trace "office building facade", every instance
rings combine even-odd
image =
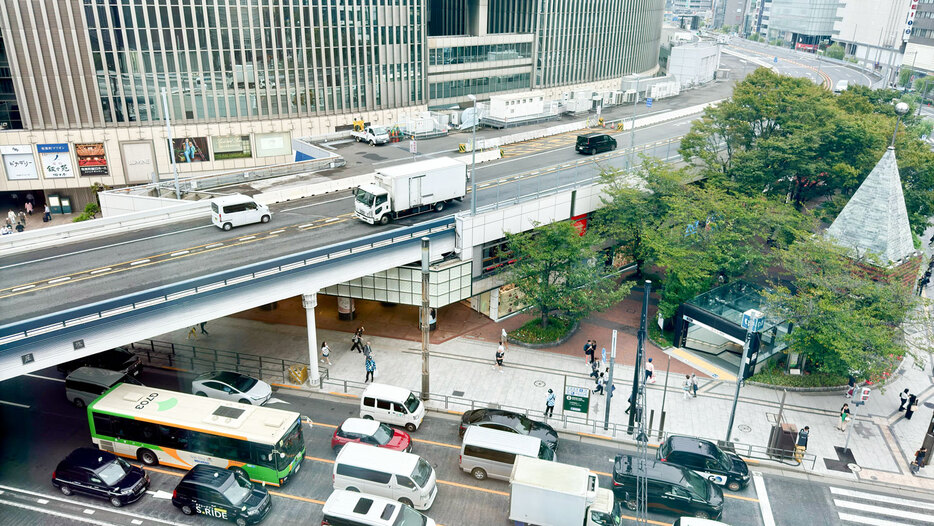
[[[815,51],[819,42],[830,40],[834,30],[834,25],[838,18],[838,9],[845,3],[841,0],[772,0],[770,10],[768,27],[769,31],[800,49]]]

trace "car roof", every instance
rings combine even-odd
[[[249,378],[248,376],[241,373],[229,371],[209,371],[211,372],[204,373],[200,375],[195,379],[200,380],[215,380],[226,383],[231,384],[235,382],[240,378],[245,377]]]
[[[111,384],[125,377],[125,373],[120,371],[114,371],[107,369],[92,367],[81,367],[71,372],[66,378],[66,380],[89,382],[93,382],[103,384]]]
[[[105,464],[114,461],[117,457],[112,453],[94,448],[86,447],[76,449],[69,454],[65,459],[66,463],[77,465],[88,468],[95,471]]]
[[[213,199],[212,202],[219,205],[239,204],[240,203],[252,202],[255,200],[247,195],[239,194],[233,194],[235,195],[224,196]]]
[[[386,399],[393,401],[405,401],[411,393],[411,391],[407,389],[395,386],[384,384],[372,383],[367,387],[363,393],[363,397],[367,397],[367,396]]]
[[[515,418],[520,418],[526,416],[519,413],[506,410],[494,408],[482,408],[471,411],[471,417],[475,415],[481,415],[481,418],[486,418],[491,420],[496,417]]]
[[[541,439],[527,435],[476,426],[469,426],[464,433],[463,443],[479,446],[497,451],[501,451],[527,456],[538,457],[542,443]]]
[[[583,134],[578,136],[578,137],[591,138],[599,136],[608,135],[604,133],[589,133],[587,134]]]
[[[181,483],[191,483],[213,487],[218,487],[224,484],[233,473],[224,468],[203,464],[196,464],[184,477]]]
[[[340,426],[341,429],[346,432],[370,435],[374,434],[380,425],[380,422],[374,420],[358,418],[347,418]]]
[[[372,495],[342,490],[334,490],[328,498],[322,510],[323,514],[352,519],[358,519],[362,517],[389,525],[398,514],[402,504],[393,500]],[[382,515],[387,506],[394,506],[389,519],[381,519]]]
[[[630,476],[645,475],[653,479],[671,483],[681,483],[684,479],[684,468],[665,462],[658,461],[654,459],[648,459],[645,463],[645,470],[640,469],[640,460],[634,458],[630,455],[617,454],[614,464],[614,479],[616,474],[626,475]]]
[[[681,436],[670,436],[667,441],[672,451],[684,452],[703,455],[709,457],[717,457],[715,450],[716,446],[711,442],[704,440],[691,437]]]
[[[409,474],[414,470],[420,457],[414,454],[366,445],[354,442],[350,442],[341,449],[335,461],[335,465],[344,464],[370,468],[391,473],[402,473]]]

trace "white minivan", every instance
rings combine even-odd
[[[214,225],[227,231],[234,227],[260,222],[265,223],[270,221],[272,214],[268,207],[257,202],[249,196],[238,194],[227,196],[214,199],[211,204],[212,212],[212,221]]]
[[[556,458],[554,451],[541,439],[527,435],[476,426],[469,426],[464,435],[459,458],[459,464],[462,470],[473,475],[476,479],[481,480],[487,477],[509,481],[517,455],[555,462]]]
[[[389,526],[406,525],[435,526],[435,522],[430,518],[426,517],[412,508],[393,500],[372,495],[339,490],[335,490],[328,498],[323,508],[323,516],[322,525],[347,526]]]
[[[362,492],[393,499],[419,510],[425,510],[431,507],[437,494],[435,471],[429,463],[417,455],[355,443],[350,443],[345,445],[337,455],[333,470],[333,483],[334,489]]]
[[[135,380],[131,375],[121,371],[115,371],[92,367],[81,367],[71,372],[65,379],[65,391],[67,399],[78,408],[83,408],[89,405],[105,392],[121,383],[131,383],[137,385],[141,385],[139,381]]]
[[[361,397],[360,418],[373,419],[386,423],[405,427],[406,431],[413,432],[420,426],[425,414],[425,406],[417,396],[410,390],[390,385],[373,383],[366,388]]]

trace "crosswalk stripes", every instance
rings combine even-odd
[[[838,518],[845,523],[853,523],[871,526],[901,526],[934,524],[934,515],[929,511],[934,507],[934,503],[859,491],[834,487],[829,487],[833,497],[833,502],[838,511]]]

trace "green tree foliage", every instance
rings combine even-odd
[[[824,51],[824,55],[830,58],[840,60],[844,59],[845,53],[845,49],[839,43],[835,43],[830,46]]]
[[[527,302],[541,314],[541,328],[547,329],[550,315],[559,315],[576,321],[592,312],[604,310],[621,301],[629,293],[630,285],[620,285],[614,279],[606,278],[603,260],[593,246],[599,242],[592,232],[582,236],[572,223],[563,221],[540,226],[531,231],[507,235],[508,248],[514,253],[516,260],[510,267],[508,277],[517,287]]]
[[[822,238],[812,237],[794,244],[782,252],[782,265],[791,279],[791,286],[775,283],[773,292],[765,294],[772,312],[795,325],[787,340],[789,350],[803,354],[820,373],[846,375],[858,370],[861,378],[880,379],[906,351],[899,326],[913,307],[916,299],[909,290],[896,282],[883,279],[870,280],[865,270],[847,256],[845,250]]]

